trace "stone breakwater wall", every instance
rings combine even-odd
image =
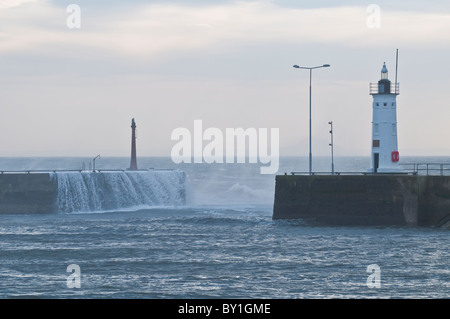
[[[448,228],[450,224],[450,176],[427,176],[399,174],[371,175],[283,175],[276,176],[275,197],[273,219],[301,219],[322,224],[339,225],[401,226],[442,226]]]
[[[99,211],[110,211],[128,209],[136,209],[152,207],[172,207],[185,205],[186,193],[185,184],[186,176],[184,172],[177,170],[151,170],[127,171],[114,170],[93,172],[87,171],[24,172],[4,172],[0,174],[0,214],[15,214],[62,213]]]
[[[57,184],[56,180],[52,177],[51,173],[6,173],[0,175],[0,214],[20,214],[47,213],[56,212]]]

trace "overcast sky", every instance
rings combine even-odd
[[[368,83],[378,81],[382,65],[385,61],[392,81],[395,75],[395,50],[399,49],[398,139],[400,155],[450,155],[450,1],[299,1],[213,1],[105,1],[0,0],[0,156],[110,156],[130,156],[130,118],[135,118],[138,129],[138,156],[169,156],[174,143],[170,133],[179,126],[193,130],[194,119],[203,120],[203,128],[280,128],[280,155],[308,155],[308,71],[295,69],[291,65],[314,66],[329,63],[332,67],[313,71],[313,154],[329,155],[329,120],[334,124],[335,156],[370,156],[372,109]],[[81,8],[81,28],[68,28],[66,21],[70,14],[65,10],[73,2]],[[374,3],[380,7],[379,21],[368,7]]]

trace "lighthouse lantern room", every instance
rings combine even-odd
[[[403,171],[399,165],[399,158],[397,134],[397,118],[396,111],[397,109],[396,98],[399,92],[397,83],[392,84],[388,77],[388,71],[384,62],[381,72],[381,79],[376,83],[370,83],[370,93],[373,98],[372,144],[371,147],[371,168],[368,170],[373,173],[402,173]]]

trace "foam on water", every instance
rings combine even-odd
[[[185,201],[185,173],[179,170],[167,170],[161,171],[150,170],[146,171],[122,171],[100,172],[95,173],[86,171],[78,172],[55,172],[51,177],[56,179],[58,188],[57,201],[57,205],[58,211],[63,213],[115,210],[136,207],[151,207],[155,206],[162,207],[168,206],[170,207],[183,205]]]

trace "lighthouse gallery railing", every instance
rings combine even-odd
[[[371,95],[374,94],[382,94],[386,92],[379,92],[379,84],[377,83],[370,83],[369,86],[369,91]],[[395,84],[396,83],[391,83],[390,90],[391,91],[387,94],[399,94],[399,83]]]

